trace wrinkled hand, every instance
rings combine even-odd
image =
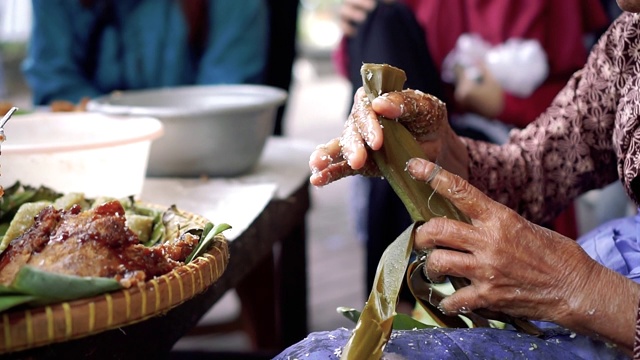
[[[463,179],[444,170],[434,172],[435,164],[421,159],[411,159],[406,170],[418,181],[431,180],[430,184],[438,193],[447,198],[472,219],[472,224],[444,218],[433,218],[416,230],[415,245],[417,250],[430,249],[425,268],[429,279],[443,279],[445,275],[468,278],[472,284],[458,290],[440,303],[441,310],[450,315],[482,308],[502,312],[515,317],[552,321],[587,335],[599,334],[626,346],[633,343],[635,313],[640,292],[638,285],[593,261],[575,241],[529,222],[510,209],[490,199]],[[612,288],[619,292],[611,295]]]
[[[457,102],[465,109],[483,116],[489,119],[493,119],[500,115],[504,108],[504,93],[501,85],[485,66],[479,66],[472,71],[464,69],[460,67],[456,68],[456,78],[455,91],[454,95]]]
[[[440,159],[440,155],[448,143],[457,138],[448,124],[445,105],[435,97],[416,90],[407,90],[382,95],[370,102],[365,94],[364,89],[360,88],[355,95],[353,107],[343,130],[341,137],[319,146],[311,155],[309,165],[312,171],[310,182],[316,186],[322,186],[344,177],[355,174],[361,174],[367,176],[381,176],[378,168],[367,156],[367,147],[376,150],[380,149],[383,143],[383,132],[378,119],[378,115],[397,120],[403,123],[420,143],[427,156],[431,159]]]

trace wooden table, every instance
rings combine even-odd
[[[258,348],[273,354],[302,339],[307,335],[306,218],[310,205],[308,178],[306,163],[311,148],[305,143],[290,144],[288,139],[272,139],[269,144],[254,174],[232,182],[241,187],[244,180],[250,186],[274,180],[279,187],[266,206],[237,237],[229,242],[230,256],[229,263],[221,278],[204,292],[164,314],[139,323],[108,331],[92,336],[11,354],[6,358],[99,358],[120,359],[129,358],[148,359],[169,358],[171,348],[183,336],[193,329],[204,314],[230,289],[236,289],[246,313],[251,321],[248,328]],[[290,171],[292,165],[305,176],[292,176],[281,169],[286,166]],[[298,145],[299,157],[292,156],[292,145]],[[276,175],[269,176],[270,171]]]

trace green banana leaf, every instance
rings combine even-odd
[[[28,304],[37,299],[37,297],[31,295],[13,294],[3,294],[0,297],[0,312],[16,307],[16,306]]]
[[[184,263],[190,263],[194,259],[200,256],[207,251],[210,246],[215,238],[215,236],[221,234],[222,232],[231,228],[231,226],[225,223],[218,224],[214,226],[212,223],[207,223],[200,236],[201,238],[199,244],[187,258]]]
[[[403,313],[399,313],[394,316],[393,320],[392,329],[395,330],[411,330],[418,329],[435,328],[436,326],[426,324],[419,321]],[[356,309],[352,308],[342,307],[338,307],[337,312],[355,323],[357,323],[362,313]]]
[[[9,287],[23,294],[35,296],[44,301],[63,301],[92,296],[111,291],[123,288],[118,281],[112,278],[92,277],[84,277],[52,273],[40,270],[31,266],[23,266],[19,271],[12,283]]]
[[[406,267],[412,253],[414,232],[417,222],[410,226],[391,244],[385,250],[379,262],[371,292],[359,318],[356,326],[350,338],[342,351],[341,359],[378,359],[382,356],[382,352],[391,334],[394,318],[396,314],[395,309],[402,281],[405,275]]]
[[[82,277],[52,273],[39,270],[30,266],[23,266],[10,286],[0,286],[0,311],[4,311],[19,305],[38,305],[75,299],[92,296],[107,292],[121,289],[122,287],[118,281],[110,278],[88,277]]]
[[[445,217],[470,223],[468,216],[455,207],[450,201],[434,191],[428,183],[415,181],[405,170],[407,162],[413,157],[426,158],[426,155],[413,136],[400,122],[380,116],[378,117],[383,129],[384,144],[377,152],[369,149],[369,153],[380,169],[383,175],[403,202],[413,221],[427,221],[434,217]],[[370,101],[385,93],[402,90],[406,79],[405,71],[386,64],[370,64],[364,63],[361,69],[364,89]]]

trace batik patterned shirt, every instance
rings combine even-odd
[[[589,190],[602,187],[615,181],[621,181],[626,192],[636,204],[640,203],[640,73],[640,14],[623,13],[611,26],[594,47],[584,68],[576,72],[548,109],[526,128],[512,131],[508,144],[500,146],[465,139],[471,160],[470,167],[470,182],[496,200],[512,208],[531,221],[539,223],[546,223],[554,218],[579,195]],[[640,360],[640,311],[636,333],[635,358]]]

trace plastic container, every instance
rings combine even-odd
[[[165,127],[165,136],[152,144],[148,170],[148,176],[171,177],[198,177],[202,176],[225,177],[240,175],[250,171],[256,164],[264,148],[266,141],[273,131],[277,109],[286,99],[288,93],[278,88],[259,85],[206,85],[119,92],[91,100],[87,106],[87,110],[107,114],[149,116],[160,119]]]
[[[151,143],[163,134],[163,125],[158,119],[147,117],[120,117],[87,113],[49,113],[43,112],[14,116],[5,127],[6,140],[2,145],[0,157],[0,182],[5,188],[12,185],[17,181],[33,186],[45,185],[59,192],[82,192],[88,197],[107,196],[120,197],[140,195],[143,185],[147,168]]]

